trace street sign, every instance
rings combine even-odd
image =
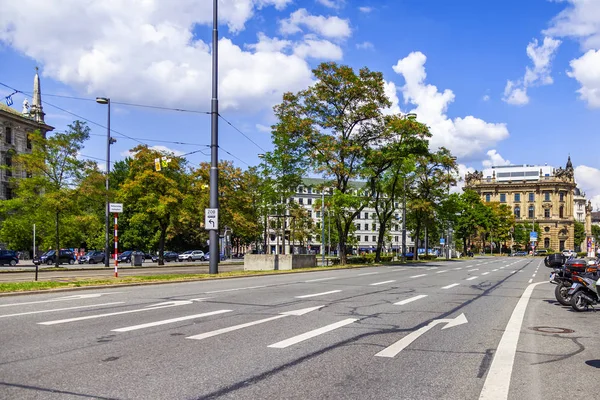
[[[123,213],[123,203],[109,203],[109,209],[110,213]]]
[[[445,239],[444,238],[440,238],[440,245],[445,245]]]
[[[205,211],[205,230],[214,230],[218,229],[218,209],[206,208]]]
[[[537,232],[533,231],[531,232],[530,233],[530,241],[532,242],[536,242],[538,238]]]

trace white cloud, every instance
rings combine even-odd
[[[425,68],[426,56],[420,52],[412,52],[406,57],[400,60],[393,68],[396,73],[403,75],[406,84],[401,88],[405,103],[411,103],[417,107],[410,111],[418,115],[418,120],[428,125],[432,134],[430,141],[430,148],[435,149],[444,146],[450,149],[455,156],[473,159],[481,155],[481,152],[509,136],[509,132],[504,123],[489,123],[473,116],[459,117],[452,120],[446,114],[448,106],[454,99],[454,94],[449,88],[440,93],[436,86],[425,83],[426,75]]]
[[[586,101],[589,107],[598,108],[600,107],[600,50],[590,50],[579,58],[575,59],[570,62],[571,70],[567,72],[568,76],[577,80],[581,86],[581,88],[577,90],[582,100]]]
[[[305,38],[303,42],[299,43],[294,46],[294,54],[303,59],[308,58],[331,60],[338,60],[342,59],[343,55],[342,49],[337,45],[327,40]]]
[[[487,153],[488,159],[482,161],[482,164],[484,168],[490,168],[493,166],[501,166],[510,165],[511,163],[510,161],[503,158],[495,149],[492,149],[487,151]]]
[[[486,102],[490,100],[490,96],[487,94],[485,94],[482,98],[483,101]]]
[[[461,193],[464,187],[464,179],[467,173],[471,173],[475,171],[475,169],[471,167],[467,167],[466,165],[462,164],[458,164],[458,173],[456,177],[457,179],[457,184],[456,186],[452,186],[450,190],[451,193]]]
[[[579,40],[584,50],[595,49],[600,48],[600,2],[593,0],[564,0],[570,5],[553,18],[548,29],[543,32],[546,35],[557,37],[570,37]]]
[[[371,50],[374,49],[374,45],[371,42],[365,41],[364,42],[356,44],[356,48],[359,49]]]
[[[527,66],[524,77],[516,82],[509,80],[505,88],[503,100],[509,104],[520,105],[528,104],[527,88],[534,86],[548,85],[554,83],[550,74],[551,68],[551,63],[561,42],[560,40],[549,37],[545,37],[541,46],[536,38],[529,43],[526,50],[528,56],[533,63],[533,68]]]
[[[42,64],[44,74],[91,96],[106,96],[123,101],[148,103],[209,110],[210,104],[211,70],[210,44],[195,37],[193,31],[196,24],[211,24],[212,4],[206,1],[180,0],[174,8],[169,2],[138,0],[84,2],[73,0],[50,2],[39,0],[23,0],[19,2],[3,2],[0,17],[0,41]],[[220,104],[222,109],[241,109],[251,111],[269,108],[280,100],[282,92],[301,90],[312,83],[311,65],[298,54],[283,49],[291,49],[297,42],[288,42],[262,35],[251,49],[236,44],[229,38],[220,38]],[[258,8],[270,6],[284,8],[290,0],[222,0],[220,8],[221,22],[236,32],[244,29],[244,25]],[[349,35],[349,26],[346,20],[314,20],[307,17],[307,24],[323,24],[317,30],[329,35]],[[315,51],[299,52],[307,57],[313,56]]]
[[[256,124],[255,127],[259,132],[266,133],[271,133],[271,127],[261,124]]]
[[[575,178],[579,188],[586,193],[586,197],[591,200],[594,210],[600,210],[600,169],[583,165],[575,167]]]
[[[342,39],[349,37],[351,34],[351,30],[349,20],[343,19],[336,16],[327,17],[320,15],[318,16],[309,14],[307,10],[303,8],[292,13],[289,18],[279,21],[280,27],[280,33],[289,35],[302,32],[302,26],[317,34],[327,38]]]
[[[319,3],[324,6],[329,8],[338,9],[342,7],[345,3],[345,0],[315,0]]]
[[[399,100],[397,92],[397,88],[394,82],[390,81],[384,81],[384,90],[385,94],[389,99],[392,104],[389,108],[383,110],[384,115],[392,115],[401,113],[401,110],[399,106]]]
[[[373,11],[373,8],[371,7],[365,6],[361,6],[360,8],[359,6],[359,11],[363,13],[369,13]]]

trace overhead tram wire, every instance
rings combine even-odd
[[[235,130],[241,134],[258,148],[263,152],[266,153],[267,151],[259,145],[243,132],[226,119],[220,114],[218,116],[225,122],[229,125]]]

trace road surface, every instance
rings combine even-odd
[[[426,265],[379,267],[175,284],[0,297],[0,398],[5,399],[432,399],[481,399],[485,400],[556,399],[568,396],[593,398],[600,391],[600,380],[591,378],[599,373],[598,318],[594,313],[576,313],[554,302],[553,286],[546,282],[549,272],[540,258],[506,258],[484,258]]]

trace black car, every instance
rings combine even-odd
[[[56,263],[56,250],[49,250],[38,258],[33,259],[34,264],[44,264],[51,265]],[[59,250],[58,264],[67,263],[71,265],[75,263],[75,254],[71,250],[65,249]]]
[[[143,260],[147,259],[147,254],[141,251],[133,251],[129,250],[119,254],[118,258],[118,262],[123,263],[131,263],[133,255],[141,255]]]
[[[2,265],[9,264],[7,265],[15,266],[19,261],[18,256],[16,252],[11,250],[1,250],[0,253],[0,265]]]
[[[165,251],[163,255],[163,258],[165,262],[176,261],[178,261],[178,253],[170,251]],[[159,258],[158,255],[153,255],[152,257],[152,261],[155,262],[157,262]]]

